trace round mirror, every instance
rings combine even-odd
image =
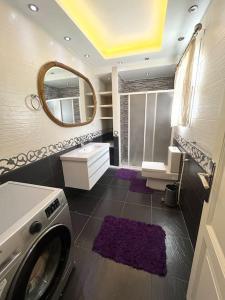
[[[42,66],[38,75],[38,93],[43,105],[43,107],[48,116],[56,123],[61,126],[70,127],[85,125],[91,122],[94,118],[96,111],[96,98],[93,86],[85,76],[69,67],[59,62],[49,62]]]

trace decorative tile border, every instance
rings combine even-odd
[[[0,159],[0,175],[2,175],[8,172],[29,164],[30,163],[35,162],[39,160],[47,157],[51,155],[70,148],[81,144],[82,143],[93,140],[95,138],[100,136],[104,134],[103,130],[98,130],[98,131],[77,137],[72,138],[68,140],[64,140],[63,142],[59,142],[56,144],[52,144],[45,147],[43,147],[37,150],[30,150],[29,152],[25,153],[21,153],[16,156],[6,159]]]
[[[173,89],[174,87],[174,77],[163,77],[161,78],[156,78],[137,80],[131,80],[125,81],[121,78],[119,78],[119,93],[123,93],[140,92],[149,91],[162,90]]]
[[[175,139],[179,144],[195,161],[210,175],[212,175],[214,171],[215,167],[215,164],[212,159],[194,144],[186,140],[179,135],[177,135],[176,134]]]

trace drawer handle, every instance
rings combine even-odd
[[[204,188],[204,189],[208,190],[210,187],[208,182],[206,178],[207,178],[210,176],[206,173],[197,173],[201,181]]]

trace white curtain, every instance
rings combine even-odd
[[[191,111],[193,94],[194,84],[195,80],[194,79],[194,68],[195,63],[197,62],[196,57],[196,40],[197,39],[193,38],[188,47],[182,59],[177,67],[175,78],[175,84],[173,104],[172,110],[171,121],[171,127],[178,126],[188,126],[190,123]]]

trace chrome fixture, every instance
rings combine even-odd
[[[198,5],[191,5],[193,6],[189,7],[188,12],[191,13],[195,12],[198,8]]]
[[[28,4],[28,8],[32,11],[34,12],[38,12],[39,10],[38,6],[34,4]]]

